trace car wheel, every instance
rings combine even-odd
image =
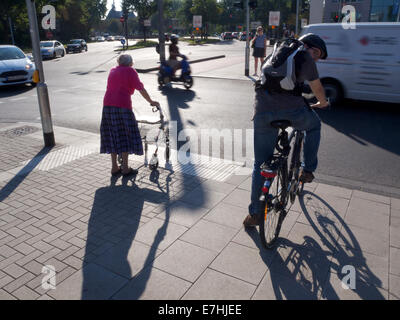
[[[65,51],[63,51],[61,55],[61,57],[64,57],[65,55]]]
[[[88,47],[86,45],[85,49],[86,53],[88,51]]]
[[[82,52],[82,48],[80,48],[79,51],[80,54]]]
[[[55,51],[53,54],[53,55],[54,60],[57,56]]]
[[[331,105],[335,105],[339,103],[343,98],[344,97],[343,90],[341,86],[337,81],[331,80],[322,80],[322,84],[325,90],[325,94],[328,100],[329,98]]]

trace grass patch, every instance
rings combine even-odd
[[[129,47],[124,49],[127,50],[132,50],[144,48],[149,47],[154,47],[156,46],[158,42],[151,41],[147,40],[146,42],[142,40],[140,41],[139,41],[134,45],[129,45]],[[118,49],[113,50],[115,51],[124,51],[123,47]]]

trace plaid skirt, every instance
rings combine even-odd
[[[100,128],[101,140],[100,153],[118,153],[127,152],[130,154],[143,155],[143,147],[139,129],[134,115],[131,109],[108,106],[104,106],[103,109],[101,124]]]

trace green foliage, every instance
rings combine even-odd
[[[52,31],[55,36],[58,40],[65,41],[78,37],[88,39],[90,30],[92,28],[101,21],[106,12],[106,8],[107,0],[58,0],[50,3],[56,8],[56,30]],[[16,45],[23,47],[29,46],[31,41],[29,30],[29,22],[25,0],[1,0],[0,13],[0,43],[11,43],[11,39],[8,18],[10,17],[12,20]],[[45,32],[41,27],[41,22],[42,18],[41,9],[44,5],[49,4],[49,0],[37,0],[35,1],[41,40],[45,38]]]

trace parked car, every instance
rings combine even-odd
[[[242,41],[246,41],[246,32],[241,32],[239,36],[239,40]],[[250,36],[249,39],[252,39],[252,35],[250,32]]]
[[[43,59],[46,58],[55,58],[58,56],[63,57],[65,54],[65,49],[63,45],[59,41],[55,40],[50,40],[52,41],[41,41],[40,44],[41,54]]]
[[[223,40],[231,40],[233,39],[232,32],[224,32],[223,36]]]
[[[115,37],[110,35],[106,37],[106,41],[114,41],[115,39]]]
[[[237,32],[233,32],[232,35],[233,39],[238,39],[238,37],[239,33]]]
[[[88,51],[88,49],[86,41],[83,39],[72,39],[67,45],[66,52],[67,54],[73,52],[82,52],[83,50]]]
[[[104,42],[105,40],[106,39],[102,36],[97,36],[96,39],[97,42]]]
[[[15,46],[11,45],[0,45],[0,86],[3,86],[15,84],[21,84],[30,83],[34,85],[32,77],[34,72],[36,69],[34,62],[19,48]]]
[[[342,24],[332,23],[309,25],[303,28],[302,34],[314,33],[323,38],[327,45],[328,56],[326,60],[319,60],[317,64],[319,75],[328,97],[334,102],[344,98],[360,100],[379,101],[393,103],[400,103],[400,83],[399,79],[400,69],[399,53],[400,49],[400,23],[357,23],[356,29],[344,29]]]

